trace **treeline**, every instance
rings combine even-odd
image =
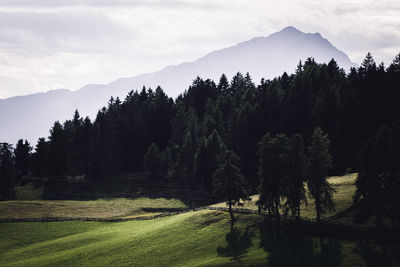
[[[196,78],[186,91],[175,99],[169,98],[159,86],[154,90],[144,88],[140,91],[131,91],[122,102],[119,98],[111,98],[106,107],[101,108],[93,122],[88,118],[82,118],[77,110],[72,120],[68,120],[63,123],[55,122],[48,138],[40,138],[34,149],[25,141],[20,140],[14,149],[8,144],[1,144],[0,158],[2,198],[10,198],[13,185],[23,176],[48,177],[61,180],[68,176],[85,174],[88,182],[95,183],[104,179],[111,179],[115,173],[138,171],[147,168],[154,182],[160,179],[193,185],[207,191],[216,189],[216,182],[213,175],[221,164],[219,160],[226,151],[231,151],[236,156],[230,156],[240,170],[248,187],[252,191],[265,184],[265,177],[278,174],[285,164],[290,164],[279,159],[280,154],[271,154],[265,162],[276,162],[276,166],[265,172],[260,170],[262,155],[270,153],[279,147],[284,147],[290,162],[295,161],[293,149],[299,153],[306,153],[309,164],[307,178],[313,177],[314,173],[339,174],[352,170],[360,172],[357,199],[361,202],[367,201],[363,190],[371,185],[363,185],[363,179],[374,176],[367,169],[375,165],[365,159],[375,150],[362,148],[371,142],[378,142],[374,149],[381,149],[380,142],[389,136],[388,132],[395,132],[393,124],[400,116],[398,101],[400,97],[400,54],[388,68],[376,64],[369,52],[359,68],[352,68],[347,75],[333,59],[327,64],[318,64],[311,58],[299,63],[294,74],[286,74],[271,80],[262,79],[259,85],[255,85],[249,74],[237,73],[230,82],[224,74],[217,83],[209,79]],[[313,166],[321,160],[317,157],[312,158],[313,152],[303,148],[312,147],[314,131],[319,128],[329,135],[331,163],[326,165],[326,170],[312,170]],[[287,181],[300,184],[300,170],[293,170]],[[270,202],[281,195],[278,188],[272,194]],[[391,144],[397,147],[400,139],[391,136]],[[387,202],[388,195],[383,190],[381,196],[385,198],[382,203]],[[391,162],[390,173],[394,173],[393,169],[396,164]],[[264,152],[260,152],[263,143],[267,147]],[[380,174],[381,167],[373,172]],[[276,207],[272,204],[271,213]],[[273,188],[273,184],[265,188]]]

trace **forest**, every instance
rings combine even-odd
[[[214,198],[228,201],[230,207],[237,204],[251,194],[260,193],[259,208],[280,219],[279,208],[283,206],[295,217],[300,218],[300,204],[306,199],[305,183],[316,204],[317,219],[334,205],[331,198],[333,189],[326,181],[327,176],[355,172],[359,173],[356,183],[357,189],[354,199],[358,219],[364,220],[371,216],[376,217],[376,227],[381,228],[387,219],[395,227],[400,221],[400,141],[400,54],[396,56],[390,66],[377,65],[369,52],[359,68],[352,68],[348,74],[332,59],[328,64],[318,64],[312,57],[298,64],[294,74],[285,73],[271,80],[263,79],[256,85],[249,74],[238,73],[229,81],[223,73],[218,82],[197,77],[189,87],[175,99],[168,97],[160,86],[155,89],[145,88],[138,91],[132,90],[123,100],[111,97],[106,106],[99,110],[95,119],[82,118],[77,110],[71,119],[64,122],[56,121],[49,131],[49,136],[40,138],[34,146],[22,138],[15,146],[5,143],[0,143],[0,200],[14,199],[13,187],[24,177],[51,180],[54,184],[70,177],[83,175],[88,186],[111,178],[114,174],[149,170],[148,179],[154,183],[169,181],[187,185],[194,190],[211,191]]]

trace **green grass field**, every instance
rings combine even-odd
[[[263,230],[262,216],[254,215],[237,214],[236,230],[230,233],[230,218],[228,213],[224,211],[201,210],[150,220],[118,222],[92,222],[80,221],[0,223],[0,266],[180,266],[375,266],[374,261],[367,263],[373,254],[381,262],[382,257],[376,245],[364,245],[348,240],[325,240],[323,250],[319,238],[307,236],[276,236],[275,231]],[[123,218],[147,215],[146,208],[171,208],[176,209],[189,207],[187,203],[178,198],[154,197],[154,190],[147,186],[146,196],[131,198],[103,198],[88,200],[21,200],[0,202],[0,218],[28,218],[46,216],[109,218]],[[344,176],[328,178],[337,191],[333,197],[338,209],[327,216],[350,208],[355,188],[356,173]],[[31,199],[40,195],[39,188],[27,186],[19,188],[21,196]],[[315,216],[312,202],[302,208],[302,216],[309,218]],[[253,196],[252,201],[246,202],[244,208],[256,209],[255,202],[257,196]],[[178,190],[170,187],[169,193]],[[221,203],[216,206],[225,206]]]
[[[191,212],[153,220],[141,221],[133,221],[117,223],[81,222],[70,221],[65,222],[29,223],[0,223],[0,261],[2,266],[103,266],[218,266],[222,265],[233,266],[264,266],[267,262],[267,256],[277,252],[267,253],[260,245],[260,232],[257,225],[261,218],[254,215],[240,215],[236,227],[243,232],[246,226],[253,235],[250,247],[238,253],[242,256],[235,258],[218,254],[218,247],[227,247],[226,235],[230,230],[229,216],[226,212],[212,211],[206,211]],[[365,266],[359,255],[354,253],[355,243],[346,241],[340,241],[341,261],[341,266]],[[318,250],[315,242],[311,249]]]

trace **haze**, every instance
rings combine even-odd
[[[50,0],[34,1],[24,1],[6,0],[0,2],[0,98],[15,96],[61,88],[76,90],[88,83],[106,83],[125,76],[129,77],[142,73],[156,71],[168,65],[194,60],[211,51],[230,46],[257,36],[266,36],[288,25],[292,25],[305,32],[320,32],[338,48],[346,53],[353,62],[360,63],[367,52],[371,51],[377,62],[383,61],[388,65],[400,49],[400,3],[395,1],[315,1],[188,1],[72,1],[54,1]]]

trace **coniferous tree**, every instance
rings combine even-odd
[[[203,136],[200,140],[200,142],[197,149],[195,157],[195,169],[196,183],[202,187],[203,188],[204,188],[210,174],[209,171],[209,165],[208,167],[209,161],[207,151],[207,139]]]
[[[366,56],[366,57],[361,64],[360,68],[359,69],[360,73],[365,73],[371,71],[375,71],[376,69],[376,64],[371,53],[369,51]]]
[[[145,155],[144,156],[144,162],[145,168],[149,171],[151,179],[159,179],[163,170],[163,156],[156,144],[152,143],[149,147]]]
[[[215,129],[218,133],[222,133],[224,132],[222,119],[222,114],[219,108],[212,99],[209,99],[206,104],[204,117],[202,121],[202,132],[203,136],[210,136],[213,132]]]
[[[328,210],[332,210],[334,208],[334,204],[332,197],[334,190],[332,186],[327,180],[327,176],[332,164],[332,160],[329,151],[329,141],[328,136],[324,134],[321,128],[318,127],[314,129],[311,141],[311,145],[308,149],[309,157],[309,163],[310,169],[307,182],[310,196],[314,199],[315,203],[317,221],[319,221],[322,215]]]
[[[259,144],[259,149],[258,153],[259,157],[259,175],[261,179],[261,182],[259,187],[260,197],[257,204],[261,209],[268,210],[269,215],[275,215],[279,225],[280,219],[280,214],[279,209],[281,206],[281,200],[285,195],[286,185],[289,179],[287,166],[288,164],[288,139],[284,134],[279,134],[273,139],[268,132],[262,139]]]
[[[181,151],[179,146],[177,145],[173,145],[175,146],[170,146],[166,149],[165,154],[165,164],[164,169],[166,170],[167,174],[168,177],[173,178],[173,179],[178,178],[179,172],[179,160],[181,156]]]
[[[185,140],[183,144],[181,153],[180,162],[180,168],[179,168],[181,173],[180,175],[181,179],[190,183],[193,183],[195,176],[195,146],[192,141],[192,135],[189,130],[188,132],[187,130]]]
[[[388,68],[388,72],[392,72],[397,73],[395,72],[399,73],[400,71],[400,52],[393,60],[391,64]]]
[[[306,181],[307,167],[305,149],[302,136],[300,134],[296,134],[291,136],[289,140],[289,144],[287,161],[287,166],[288,176],[285,193],[286,201],[285,206],[292,211],[292,216],[300,220],[300,206],[302,203],[306,203],[306,193],[304,185]]]
[[[15,193],[13,188],[16,182],[17,175],[17,171],[15,167],[13,151],[11,145],[7,143],[0,143],[0,200],[9,199],[13,197]]]
[[[204,189],[209,190],[213,189],[212,188],[213,183],[212,178],[213,173],[217,170],[219,158],[222,156],[226,149],[225,145],[222,140],[220,136],[216,130],[214,130],[212,134],[207,138],[206,144],[206,148],[207,164],[206,169],[207,173],[205,177],[204,184]]]
[[[48,158],[49,142],[44,139],[46,138],[39,138],[35,148],[35,151],[32,156],[32,168],[33,174],[34,176],[43,177],[47,175],[49,171],[48,168]]]
[[[63,127],[57,120],[50,131],[49,141],[48,162],[49,174],[54,177],[61,177],[67,173],[67,137]]]
[[[229,82],[225,74],[222,74],[219,80],[218,86],[217,87],[218,93],[222,94],[223,95],[231,94],[232,92],[229,91]]]
[[[374,134],[370,138],[363,147],[361,154],[361,164],[356,183],[357,190],[354,198],[357,208],[356,219],[361,222],[372,216],[376,218],[376,226],[378,230],[382,230],[385,217],[391,220],[394,227],[400,219],[399,195],[400,183],[400,145],[398,141],[400,137],[400,121],[397,121],[389,126],[383,126]]]
[[[232,206],[239,204],[240,206],[242,200],[247,200],[247,188],[246,181],[240,171],[238,164],[239,159],[236,154],[231,151],[227,150],[223,154],[220,161],[219,167],[213,175],[214,187],[214,193],[217,197],[226,199],[229,207],[229,211],[231,219],[231,228],[232,230],[235,219],[232,209]]]
[[[32,148],[27,140],[23,141],[21,138],[17,143],[16,147],[14,151],[15,159],[15,163],[16,167],[19,177],[22,177],[28,175],[28,173],[31,167],[31,156]]]

